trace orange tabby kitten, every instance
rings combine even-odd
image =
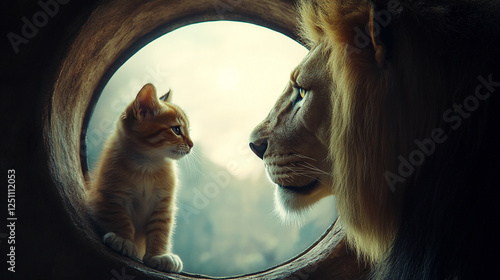
[[[188,120],[184,112],[178,107],[170,102],[171,96],[170,92],[158,100],[155,88],[152,84],[146,84],[140,91],[135,99],[120,116],[116,129],[105,145],[96,169],[92,174],[91,188],[88,199],[89,206],[98,224],[104,231],[103,242],[115,250],[129,257],[142,259],[146,265],[162,271],[177,272],[182,270],[182,262],[179,257],[171,252],[171,236],[174,225],[176,176],[174,160],[178,159],[189,153],[193,145],[188,133]]]

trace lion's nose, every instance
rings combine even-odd
[[[251,143],[249,144],[251,149],[259,158],[263,159],[264,154],[268,146],[267,140],[263,140],[259,142],[261,143],[259,144]],[[258,142],[260,141],[255,141]]]

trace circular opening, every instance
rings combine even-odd
[[[219,21],[194,24],[177,29],[155,40],[140,50],[119,68],[105,86],[97,103],[87,129],[86,136],[87,161],[90,171],[94,166],[106,138],[113,130],[118,116],[135,97],[141,87],[149,82],[155,85],[159,93],[173,89],[173,102],[185,111],[191,123],[191,136],[195,144],[193,153],[178,161],[178,175],[179,181],[177,222],[173,242],[173,251],[183,259],[185,272],[218,276],[226,276],[244,274],[266,269],[284,262],[300,253],[316,241],[336,218],[336,214],[331,197],[322,200],[299,225],[285,225],[273,213],[273,199],[274,185],[268,180],[262,162],[248,149],[248,136],[253,128],[266,116],[288,80],[291,71],[307,53],[306,49],[295,41],[277,32],[255,25],[238,22]]]

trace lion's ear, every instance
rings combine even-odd
[[[370,13],[369,17],[369,21],[367,25],[371,41],[374,51],[374,57],[377,64],[382,69],[387,59],[389,38],[389,32],[387,28],[390,23],[392,19],[391,13],[386,10],[377,11],[375,6],[371,5]]]
[[[341,12],[335,13],[331,24],[330,21],[324,25],[331,30],[325,30],[331,32],[338,42],[348,44],[347,52],[349,56],[373,65],[380,68],[384,68],[388,62],[392,38],[391,25],[400,11],[383,5],[376,5],[372,2],[360,0],[356,1],[332,1],[333,9]],[[358,11],[355,13],[349,13],[344,11],[346,5],[348,9]]]
[[[375,59],[379,67],[382,68],[384,65],[386,57],[386,47],[382,41],[380,37],[381,29],[380,25],[377,24],[377,22],[374,22],[374,11],[372,8],[370,15],[369,27],[372,44],[374,48],[375,54]]]

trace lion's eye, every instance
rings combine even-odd
[[[293,101],[293,105],[294,105],[299,102],[303,100],[303,99],[307,94],[308,92],[309,91],[303,88],[298,86],[294,86],[294,88],[296,92],[296,96]]]
[[[180,126],[175,126],[171,128],[173,132],[177,135],[180,135],[181,133],[181,131]]]
[[[301,98],[304,98],[308,91],[307,90],[303,88],[299,88],[299,96],[300,94]]]

